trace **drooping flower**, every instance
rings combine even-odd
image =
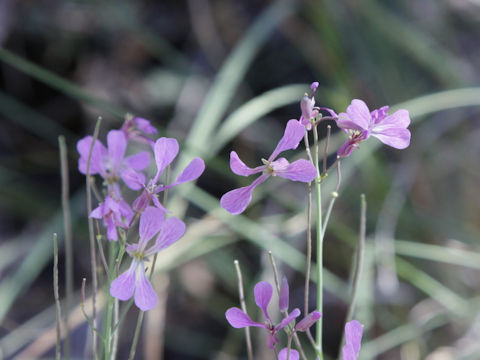
[[[398,149],[403,149],[409,146],[411,136],[410,132],[407,128],[410,123],[410,118],[407,110],[401,109],[388,116],[388,105],[370,112],[367,105],[362,100],[354,99],[347,108],[346,113],[340,113],[336,124],[347,133],[349,137],[347,141],[338,150],[337,155],[341,157],[347,157],[360,145],[358,144],[372,136],[377,138],[385,144]]]
[[[143,311],[149,310],[155,307],[159,299],[145,273],[145,267],[144,263],[152,256],[159,251],[168,247],[180,239],[185,234],[185,224],[177,218],[172,217],[165,220],[165,215],[163,211],[154,207],[147,207],[140,217],[139,233],[140,238],[138,243],[127,245],[126,251],[132,258],[132,262],[128,270],[123,273],[113,280],[110,287],[110,294],[114,297],[124,301],[129,299],[134,296],[136,306]],[[153,243],[150,242],[158,233],[158,235]]]
[[[294,320],[300,315],[300,310],[296,308],[281,321],[279,325],[274,325],[268,313],[267,308],[270,302],[272,296],[273,290],[272,286],[267,282],[260,282],[255,285],[254,289],[255,303],[262,311],[265,317],[265,323],[259,323],[252,320],[247,314],[237,307],[233,307],[227,310],[225,316],[230,325],[235,328],[242,328],[251,326],[263,328],[267,330],[268,334],[267,344],[269,348],[273,348],[279,341],[277,335],[278,331],[282,329]]]
[[[150,156],[148,152],[142,152],[126,157],[125,156],[127,145],[127,139],[121,130],[111,130],[107,135],[107,148],[97,139],[93,147],[90,165],[90,175],[94,175],[98,174],[103,177],[109,187],[118,183],[121,178],[130,189],[135,190],[142,189],[136,182],[129,181],[131,178],[124,176],[134,171],[140,179],[145,176],[138,171],[144,170],[149,164],[150,160]],[[93,137],[88,135],[77,142],[77,147],[80,157],[78,166],[81,173],[86,174],[89,155]]]
[[[317,175],[314,165],[309,161],[302,159],[290,163],[284,158],[275,159],[280,153],[287,150],[296,149],[305,133],[305,127],[298,121],[294,119],[288,121],[284,134],[274,151],[267,160],[261,159],[264,165],[254,168],[250,168],[242,162],[235,151],[230,152],[230,166],[232,171],[236,174],[242,176],[248,176],[254,174],[263,173],[248,186],[243,187],[230,191],[223,195],[220,202],[222,207],[232,214],[236,215],[242,213],[251,201],[253,191],[255,187],[262,183],[270,176],[278,176],[289,179],[294,181],[307,182],[314,180]]]
[[[288,360],[299,360],[300,356],[298,352],[299,351],[293,350],[295,349],[290,349],[290,353],[288,355],[288,348],[284,348],[279,352],[278,356],[278,360],[287,360],[288,357]]]
[[[103,202],[91,212],[90,217],[98,219],[103,219],[103,223],[107,230],[107,240],[117,241],[118,239],[117,227],[127,229],[129,224],[133,217],[133,212],[128,204],[123,200],[115,200],[111,195],[107,195],[104,202]]]
[[[145,135],[155,134],[158,132],[156,128],[152,126],[149,120],[143,118],[137,117],[133,117],[128,114],[120,130],[125,134],[127,140],[131,140],[152,145],[154,145],[154,141]]]
[[[179,146],[177,140],[173,138],[162,137],[155,142],[154,149],[155,160],[157,167],[156,175],[146,183],[145,178],[137,177],[137,172],[131,171],[125,176],[130,181],[136,183],[139,188],[143,188],[143,193],[133,202],[133,208],[139,212],[143,211],[152,201],[155,206],[164,211],[168,211],[162,205],[158,198],[158,193],[186,182],[196,180],[203,172],[205,168],[205,162],[200,158],[195,158],[189,163],[172,184],[167,185],[159,184],[160,178],[167,166],[171,164],[177,155],[179,150]]]
[[[357,360],[358,358],[361,346],[361,341],[363,333],[363,327],[360,322],[356,320],[352,320],[345,325],[345,345],[343,346],[342,353],[343,360]]]

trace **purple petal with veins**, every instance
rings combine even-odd
[[[279,352],[278,356],[278,360],[287,360],[287,358],[290,360],[299,360],[300,357],[298,351],[294,350],[295,349],[290,349],[290,353],[288,355],[288,348],[284,348]]]
[[[404,149],[409,146],[411,137],[411,133],[408,129],[400,128],[390,128],[384,130],[380,133],[375,132],[375,128],[371,135],[377,138],[385,144],[398,149]]]
[[[256,186],[257,186],[266,180],[270,176],[266,174],[263,174],[251,183],[249,186],[243,187],[230,191],[223,195],[220,201],[221,206],[230,213],[234,215],[242,213],[246,208],[250,202],[252,198],[252,193]]]
[[[260,166],[255,168],[251,168],[246,165],[239,157],[237,153],[235,151],[231,151],[230,156],[230,167],[233,173],[234,173],[241,176],[247,176],[258,173],[262,172],[265,167],[266,166]]]
[[[295,161],[283,170],[278,171],[274,172],[279,176],[294,181],[306,182],[310,182],[314,180],[317,176],[317,172],[313,164],[309,161],[304,159],[300,159]]]
[[[156,240],[154,245],[149,249],[147,250],[146,254],[147,256],[155,254],[157,252],[170,246],[177,241],[184,235],[186,228],[185,224],[182,221],[175,217],[171,217],[166,220],[163,224],[159,235]]]
[[[177,140],[172,138],[168,138],[162,137],[155,142],[154,149],[155,159],[157,166],[157,172],[153,181],[155,183],[157,183],[161,175],[166,167],[174,160],[177,155],[179,150],[179,146]]]
[[[132,120],[135,122],[136,126],[138,129],[146,134],[155,134],[158,132],[156,128],[152,126],[149,120],[143,118],[137,117],[136,117]]]
[[[267,308],[269,304],[273,293],[273,289],[271,285],[267,282],[264,281],[257,283],[254,288],[254,292],[255,302],[257,306],[261,308],[264,314],[267,319],[271,319],[270,318],[268,314]]]
[[[123,301],[130,299],[133,296],[135,288],[136,270],[138,263],[134,260],[131,265],[129,269],[120,275],[114,280],[112,282],[110,286],[110,292],[111,296]]]
[[[164,221],[164,212],[157,208],[149,206],[144,211],[141,215],[140,218],[139,232],[140,238],[139,242],[143,244],[147,243],[151,238],[159,232],[161,228]]]
[[[299,331],[305,331],[313,325],[322,315],[320,312],[315,310],[306,316],[298,323],[297,322],[296,329]]]
[[[135,292],[135,303],[138,308],[143,311],[147,311],[152,309],[156,306],[158,302],[158,298],[152,286],[145,273],[143,268],[143,264],[141,264],[141,267],[138,280],[136,285]]]
[[[120,173],[120,176],[124,182],[130,189],[135,191],[139,190],[143,188],[146,180],[144,174],[136,171],[130,168],[126,169]]]
[[[107,155],[107,150],[101,142],[97,140],[94,145],[92,152],[91,160],[90,165],[90,175],[101,174],[105,172],[104,160]],[[77,150],[80,155],[78,166],[79,170],[82,174],[87,174],[87,167],[90,149],[92,142],[93,138],[92,136],[88,136],[83,138],[77,142]]]
[[[227,320],[232,327],[237,328],[242,328],[251,326],[265,328],[267,327],[263,324],[252,321],[249,316],[240,309],[236,307],[232,307],[226,311],[225,315]]]
[[[189,163],[171,186],[175,186],[180,184],[183,183],[195,180],[202,174],[205,169],[205,165],[204,161],[200,158],[195,158]]]
[[[388,112],[389,106],[387,105],[380,108],[381,109],[376,109],[371,112],[371,116],[374,124],[376,124],[383,120],[384,118],[388,116]]]
[[[295,308],[287,317],[282,320],[280,324],[276,327],[276,330],[279,330],[285,327],[286,326],[298,317],[301,313],[299,309],[297,308]]]
[[[145,170],[143,169],[147,168],[150,162],[150,154],[147,152],[141,152],[136,154],[129,156],[124,159],[124,162],[127,166],[128,167],[138,171]]]
[[[107,135],[107,141],[109,160],[111,162],[112,168],[111,170],[116,170],[120,169],[121,164],[122,164],[126,149],[127,145],[127,141],[124,133],[120,130],[111,130]]]
[[[343,360],[356,360],[359,354],[361,346],[361,341],[363,333],[363,327],[360,322],[356,320],[352,320],[345,325],[345,345],[342,350]]]
[[[368,107],[364,101],[355,98],[347,108],[346,112],[350,120],[357,126],[357,130],[368,130],[371,123],[371,115],[370,111]],[[337,123],[338,125],[338,120]]]
[[[286,277],[283,277],[282,282],[282,284],[280,288],[279,299],[279,307],[280,311],[283,311],[288,309],[289,303],[289,289],[288,282]]]
[[[305,134],[305,127],[298,120],[292,119],[288,121],[288,122],[283,136],[275,149],[268,159],[269,162],[273,161],[281,152],[288,150],[292,150],[297,148],[300,142],[303,138]]]

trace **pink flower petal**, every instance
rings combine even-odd
[[[372,133],[372,136],[376,137],[385,144],[398,149],[404,149],[409,146],[411,137],[411,132],[407,129],[397,128],[384,129],[381,133]]]
[[[360,322],[356,320],[352,320],[345,325],[345,345],[343,349],[343,360],[356,360],[359,354],[361,346],[361,341],[363,333],[363,327]]]
[[[299,160],[295,161],[288,166],[285,170],[275,171],[275,174],[281,177],[294,181],[306,182],[310,182],[314,180],[317,176],[317,172],[313,164],[309,161],[304,159]]]
[[[109,159],[114,170],[118,170],[122,164],[126,149],[127,145],[127,140],[124,133],[120,130],[111,130],[107,135],[107,139]]]
[[[111,296],[123,301],[130,299],[133,296],[135,288],[136,273],[136,269],[138,264],[137,262],[133,261],[129,269],[120,275],[114,280],[112,282],[110,286],[110,292]]]
[[[368,130],[372,121],[370,110],[364,101],[355,98],[347,108],[346,112],[351,121],[358,127],[356,130]]]
[[[154,183],[157,183],[160,176],[163,172],[166,167],[174,160],[177,155],[179,150],[179,146],[177,140],[173,138],[168,138],[162,137],[155,142],[154,149],[155,159],[157,166],[157,173],[154,179]]]
[[[411,120],[408,111],[404,109],[401,109],[390,115],[386,116],[380,116],[378,121],[373,128],[371,132],[378,133],[382,133],[385,129],[398,128],[407,128],[410,124]],[[384,108],[382,108],[377,111],[379,111]]]
[[[204,161],[200,158],[195,158],[189,163],[178,177],[175,182],[174,184],[175,186],[180,184],[183,183],[195,180],[202,174],[205,169],[205,165]]]
[[[155,235],[159,232],[164,222],[164,212],[157,208],[149,206],[143,212],[140,217],[139,234],[141,243],[146,243]]]
[[[284,328],[286,326],[299,316],[300,316],[301,313],[299,309],[297,308],[295,308],[288,316],[281,321],[281,322],[276,328],[277,331]]]
[[[283,151],[296,149],[303,138],[306,131],[304,126],[298,120],[292,119],[288,121],[288,122],[283,136],[279,142],[277,146],[267,161],[272,161]]]
[[[129,156],[124,159],[124,165],[125,163],[128,167],[138,171],[145,170],[143,169],[147,168],[150,162],[150,154],[147,152],[141,152],[136,154]]]
[[[158,302],[158,298],[150,282],[146,276],[143,268],[143,264],[142,264],[139,275],[139,278],[135,290],[135,303],[138,308],[143,311],[147,311],[152,309],[156,306]]]
[[[90,175],[101,174],[105,172],[105,159],[107,155],[107,150],[101,142],[97,140],[94,145],[92,152],[90,167]],[[88,136],[83,138],[77,142],[77,151],[79,152],[80,156],[78,167],[80,172],[83,174],[87,174],[87,167],[90,149],[93,138],[92,136]]]
[[[257,306],[261,308],[264,314],[267,319],[270,319],[268,313],[267,308],[270,302],[273,292],[273,290],[272,285],[267,282],[263,281],[258,283],[257,283],[254,288],[254,292],[255,302]]]
[[[138,129],[146,134],[155,134],[158,132],[156,128],[152,126],[149,120],[143,118],[137,117],[136,117],[132,120],[135,122],[137,129]]]
[[[163,225],[160,233],[155,243],[147,252],[147,256],[152,255],[161,250],[170,246],[177,241],[184,235],[186,228],[185,224],[182,221],[175,217],[171,217],[166,220]]]
[[[299,331],[305,331],[313,325],[322,315],[319,311],[313,311],[306,316],[296,325],[296,329]]]
[[[295,349],[290,349],[290,353],[288,357],[288,348],[284,348],[279,352],[278,356],[278,360],[287,360],[287,358],[290,360],[299,360],[300,356],[298,352],[299,351],[293,350]]]
[[[252,326],[265,328],[265,325],[252,321],[248,315],[246,314],[240,309],[236,307],[231,307],[233,308],[228,309],[225,314],[227,320],[232,327],[237,328],[242,328]]]
[[[230,191],[223,195],[220,201],[221,206],[226,210],[232,214],[235,215],[242,213],[246,208],[250,202],[252,198],[252,193],[256,186],[257,186],[266,180],[270,175],[263,174],[255,180],[248,186],[240,188]]]
[[[146,180],[144,174],[136,171],[131,168],[128,168],[121,172],[120,176],[124,182],[130,189],[135,191],[139,190],[143,188]]]
[[[230,167],[233,173],[234,173],[241,176],[248,176],[257,173],[262,172],[265,167],[266,166],[260,166],[255,168],[251,168],[244,164],[235,151],[230,152]]]

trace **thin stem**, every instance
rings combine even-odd
[[[352,285],[352,290],[351,299],[346,318],[346,323],[352,320],[355,307],[357,292],[363,267],[366,233],[366,220],[367,204],[366,199],[364,193],[361,196],[361,216],[360,220],[359,241],[356,257],[356,265],[354,271],[354,275]],[[340,344],[339,355],[338,359],[341,359],[341,351],[342,347],[345,342],[345,333],[343,333],[342,340]]]
[[[94,234],[93,223],[93,219],[88,216],[88,222],[90,244],[91,266],[93,288],[92,299],[92,320],[93,328],[96,329],[96,294],[98,290],[98,284],[96,264],[97,264]],[[99,130],[102,119],[103,118],[99,117],[96,124],[89,152],[86,175],[87,208],[88,215],[92,212],[92,199],[91,192],[90,169],[92,154],[94,145],[98,137]],[[98,359],[97,346],[97,333],[92,328],[92,347],[94,359]]]
[[[313,129],[315,153],[314,151],[315,161],[314,163],[317,170],[317,177],[315,180],[316,200],[317,210],[316,215],[317,235],[316,239],[317,243],[317,310],[323,314],[323,234],[322,211],[321,180],[319,165],[319,146],[317,126],[314,126]],[[316,322],[316,353],[320,360],[323,360],[322,341],[322,332],[323,316]]]
[[[113,338],[112,342],[111,359],[115,359],[116,357],[118,346],[118,332],[113,330],[115,329],[112,326],[112,334]],[[115,298],[114,301],[114,316],[113,323],[118,325],[119,321],[119,300]]]
[[[329,116],[323,116],[313,124],[313,127],[316,127],[320,122],[330,120],[336,121],[337,119],[337,117]]]
[[[247,312],[245,298],[244,296],[243,281],[242,275],[240,267],[239,262],[238,260],[234,260],[234,263],[237,275],[238,285],[239,296],[241,308],[245,314]],[[246,342],[247,348],[248,359],[253,360],[253,352],[250,331],[249,327],[245,327]]]
[[[331,125],[328,125],[327,128],[327,134],[325,142],[324,152],[323,161],[323,174],[327,173],[326,172],[326,166],[328,154],[328,150],[331,133]]]
[[[268,251],[269,259],[272,266],[273,271],[274,275],[274,279],[278,296],[280,296],[280,282],[278,272],[275,261],[273,255],[271,251]],[[295,333],[295,328],[288,324],[288,328],[291,334],[292,334],[300,354],[303,360],[307,360],[305,353],[304,354],[303,348],[296,332]],[[288,317],[288,309],[282,311],[282,316],[283,314],[284,318]]]
[[[308,202],[307,209],[307,252],[306,256],[307,256],[306,266],[305,281],[304,304],[304,316],[308,315],[309,311],[309,296],[310,276],[311,268],[312,246],[312,236],[311,232],[312,214],[312,194],[311,183],[307,183],[307,204]]]
[[[71,219],[71,214],[69,200],[69,182],[68,163],[66,142],[64,136],[59,136],[58,139],[59,143],[62,191],[61,195],[63,216],[64,223],[65,239],[65,283],[66,291],[64,319],[65,324],[64,349],[64,357],[68,360],[70,357],[70,339],[69,324],[70,311],[73,294],[73,281],[74,277],[73,268],[73,241]]]
[[[112,355],[112,331],[113,333],[112,325],[112,321],[114,302],[115,299],[109,294],[109,285],[105,290],[107,298],[106,312],[105,331],[106,346],[105,347],[105,359],[108,360],[113,359]],[[108,286],[113,280],[113,276],[111,275],[115,273],[115,264],[116,266],[115,257],[115,247],[116,243],[112,241],[109,244],[109,250],[108,248],[109,257],[107,271]],[[97,240],[100,238],[97,236]]]
[[[292,339],[292,335],[289,335],[287,341],[287,359],[285,360],[289,360],[290,359],[291,347]]]
[[[54,294],[56,309],[56,359],[59,360],[61,359],[61,350],[60,346],[61,332],[61,320],[62,322],[61,314],[61,310],[59,294],[58,273],[58,251],[57,234],[55,233],[53,234],[54,252],[54,257],[53,276]]]

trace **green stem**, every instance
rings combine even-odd
[[[109,293],[109,285],[105,290],[107,293],[107,313],[105,326],[105,330],[106,334],[105,337],[106,341],[105,350],[105,359],[110,360],[111,356],[113,328],[112,327],[112,319],[114,299]],[[108,285],[112,282],[116,275],[115,268],[115,255],[116,251],[115,247],[116,243],[113,241],[109,243],[109,257],[108,266]]]
[[[317,172],[317,176],[315,180],[315,189],[317,210],[316,215],[317,235],[316,233],[317,247],[317,309],[319,312],[323,313],[323,235],[322,208],[321,183],[321,174],[319,166],[319,147],[317,126],[313,126],[314,144],[314,162]],[[319,360],[323,360],[322,341],[322,316],[316,324],[316,352]]]

